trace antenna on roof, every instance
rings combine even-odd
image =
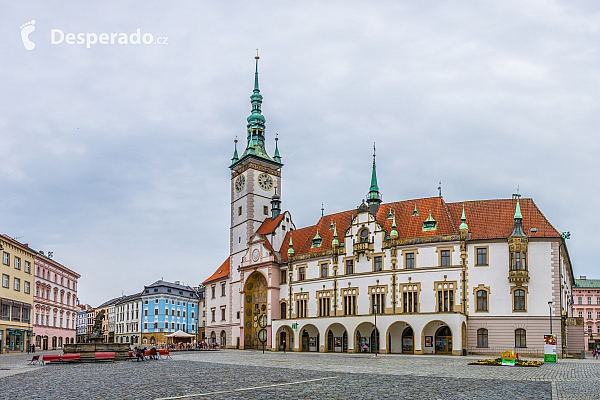
[[[439,197],[442,197],[442,185],[441,187],[442,182],[440,179],[438,189],[439,193]]]
[[[325,216],[324,215],[324,206],[322,202],[321,213],[321,217]]]

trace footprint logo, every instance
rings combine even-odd
[[[35,29],[35,20],[31,20],[31,21],[24,24],[20,27],[21,31],[21,35],[24,46],[27,50],[31,50],[35,48],[35,43],[32,42],[29,38],[29,34],[33,32]]]

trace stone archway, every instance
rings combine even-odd
[[[348,352],[348,333],[346,327],[340,323],[334,323],[325,330],[327,335],[325,345],[325,352]]]
[[[454,334],[455,334],[449,324],[441,320],[433,320],[426,324],[422,331],[422,343],[424,343],[423,350],[423,354],[453,354],[452,350],[456,347],[460,348],[461,342],[454,343]],[[460,330],[458,334],[460,338]]]
[[[380,331],[375,326],[372,322],[363,322],[356,327],[354,338],[355,342],[356,352],[380,352],[381,342]]]
[[[413,327],[405,321],[396,321],[388,328],[387,340],[388,346],[387,351],[390,353],[403,353],[414,354],[415,346],[415,337]]]
[[[263,274],[259,272],[253,272],[246,282],[244,296],[244,349],[257,349],[262,348],[262,344],[259,339],[258,334],[262,328],[259,325],[259,317],[263,314],[267,315],[267,293],[268,289],[267,281]]]
[[[300,334],[299,351],[308,351],[315,352],[319,351],[320,335],[318,328],[315,325],[309,324],[302,327]]]
[[[276,349],[279,351],[284,351],[284,342],[285,344],[285,351],[293,351],[294,346],[293,345],[294,337],[293,332],[289,326],[283,324],[277,331],[275,341],[276,339]]]

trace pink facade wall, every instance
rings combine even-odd
[[[594,288],[573,288],[573,315],[576,317],[584,317],[584,334],[586,338],[585,342],[587,343],[591,334],[593,339],[600,339],[600,289]]]
[[[77,279],[81,276],[43,255],[37,255],[34,264],[34,308],[32,317],[34,342],[40,350],[60,348],[63,344],[75,342],[76,335],[77,303]]]

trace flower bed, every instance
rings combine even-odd
[[[494,359],[485,359],[474,361],[469,363],[469,365],[486,365],[499,366],[503,364],[501,358],[496,358]],[[544,363],[540,361],[522,360],[515,360],[515,366],[524,367],[538,367]]]

